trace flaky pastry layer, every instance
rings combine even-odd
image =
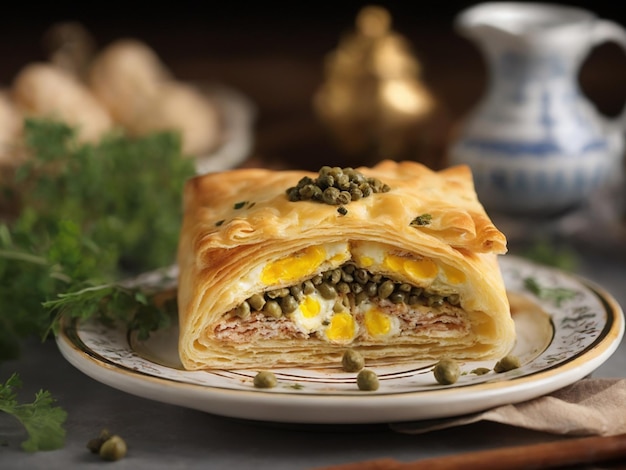
[[[475,195],[471,172],[467,166],[458,166],[435,172],[418,163],[385,161],[371,168],[357,168],[364,176],[381,179],[391,190],[347,203],[341,212],[337,206],[313,201],[290,201],[285,192],[305,177],[315,178],[317,174],[303,171],[276,171],[264,169],[240,169],[195,177],[186,184],[184,195],[184,216],[178,252],[179,276],[179,354],[185,369],[336,365],[346,347],[356,348],[369,360],[407,361],[451,356],[461,359],[497,358],[510,350],[516,337],[497,257],[506,252],[506,238],[493,224]],[[271,294],[282,288],[299,288],[333,270],[364,271],[369,278],[393,282],[396,292],[407,291],[404,301],[396,302],[377,294],[363,299],[355,280],[346,283],[353,287],[348,294],[338,294],[345,311],[331,305],[317,292],[305,297],[322,309],[318,326],[301,303],[296,312],[275,317],[254,309],[246,319],[237,315],[242,305],[256,295]],[[349,314],[353,323],[343,327],[342,335],[332,330],[340,312]],[[427,222],[415,224],[416,218],[427,215]],[[418,291],[417,299],[407,300]]]

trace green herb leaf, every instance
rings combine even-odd
[[[558,308],[563,302],[576,296],[576,292],[570,289],[555,287],[554,288],[541,286],[535,278],[531,277],[524,278],[524,284],[527,289],[539,298],[545,300],[552,300]]]
[[[0,361],[19,356],[19,339],[33,335],[44,337],[53,329],[60,313],[85,318],[95,315],[105,318],[117,318],[139,327],[140,319],[145,320],[150,328],[164,323],[162,311],[142,303],[134,290],[122,289],[117,284],[120,280],[174,263],[182,213],[182,192],[185,181],[196,173],[193,159],[180,154],[180,137],[174,133],[157,133],[137,139],[118,134],[108,136],[96,144],[77,143],[74,130],[62,123],[45,120],[26,120],[25,125],[25,141],[31,158],[16,170],[13,180],[0,180],[0,207],[13,203],[16,215],[0,225]],[[128,312],[122,309],[130,305]]]
[[[418,216],[413,219],[410,223],[411,226],[423,226],[428,225],[431,223],[432,219],[432,215],[427,213]]]
[[[13,416],[23,425],[29,436],[27,440],[22,443],[22,448],[29,452],[58,449],[64,445],[66,432],[63,426],[68,414],[62,409],[54,405],[55,401],[48,391],[40,391],[36,393],[34,401],[26,404],[18,403],[16,389],[21,388],[21,382],[17,374],[13,374],[4,384],[0,384],[0,411]]]

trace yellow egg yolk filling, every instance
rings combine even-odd
[[[378,336],[387,335],[391,330],[392,324],[389,316],[383,313],[379,310],[375,308],[372,308],[365,313],[364,317],[364,321],[365,327],[368,333],[372,336]]]
[[[325,332],[326,336],[330,341],[337,342],[348,342],[352,340],[356,333],[356,323],[354,318],[349,312],[341,312],[336,314],[331,318],[330,323]]]
[[[319,314],[321,309],[319,302],[313,298],[308,296],[303,299],[300,307],[303,317],[308,318],[313,318]]]
[[[267,264],[263,269],[261,276],[261,281],[266,285],[273,285],[279,283],[292,282],[314,272],[326,259],[326,252],[322,246],[312,246],[301,251],[292,256],[281,259]]]

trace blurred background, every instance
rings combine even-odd
[[[362,7],[374,4],[384,7],[391,15],[393,29],[406,38],[421,67],[419,77],[444,112],[438,116],[429,132],[433,137],[428,163],[437,166],[447,137],[457,121],[479,100],[486,84],[485,62],[474,45],[454,32],[453,23],[456,13],[478,2],[464,1],[416,2],[398,1],[364,2],[360,1],[316,2],[209,2],[176,1],[159,3],[113,2],[50,2],[35,6],[26,2],[13,2],[0,13],[0,86],[9,87],[19,70],[29,62],[46,59],[43,35],[55,22],[78,21],[92,34],[97,47],[104,47],[116,39],[131,37],[142,40],[156,52],[166,66],[181,80],[218,82],[236,90],[249,99],[255,107],[254,146],[249,163],[316,168],[319,161],[339,161],[341,157],[314,113],[311,100],[324,80],[324,59],[338,44],[341,37],[355,27],[355,18]],[[580,71],[581,88],[604,114],[617,115],[626,101],[626,54],[614,44],[606,44],[595,49]],[[626,13],[620,2],[568,1],[568,5],[580,6],[592,10],[599,16],[626,24]]]

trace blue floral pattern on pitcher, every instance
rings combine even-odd
[[[467,164],[473,169],[477,194],[487,208],[518,213],[556,212],[581,204],[596,190],[611,180],[619,168],[624,146],[623,130],[599,115],[579,89],[577,75],[581,59],[589,52],[592,42],[587,40],[593,23],[593,15],[580,9],[571,10],[567,7],[545,8],[547,4],[525,4],[488,3],[471,7],[459,16],[458,23],[465,34],[482,45],[490,66],[492,79],[486,95],[466,121],[450,150],[450,164]],[[596,34],[595,41],[614,40],[616,31],[626,49],[626,32],[619,27],[610,29],[611,35]],[[533,24],[542,13],[554,16],[550,22]],[[504,10],[511,14],[505,21]]]

